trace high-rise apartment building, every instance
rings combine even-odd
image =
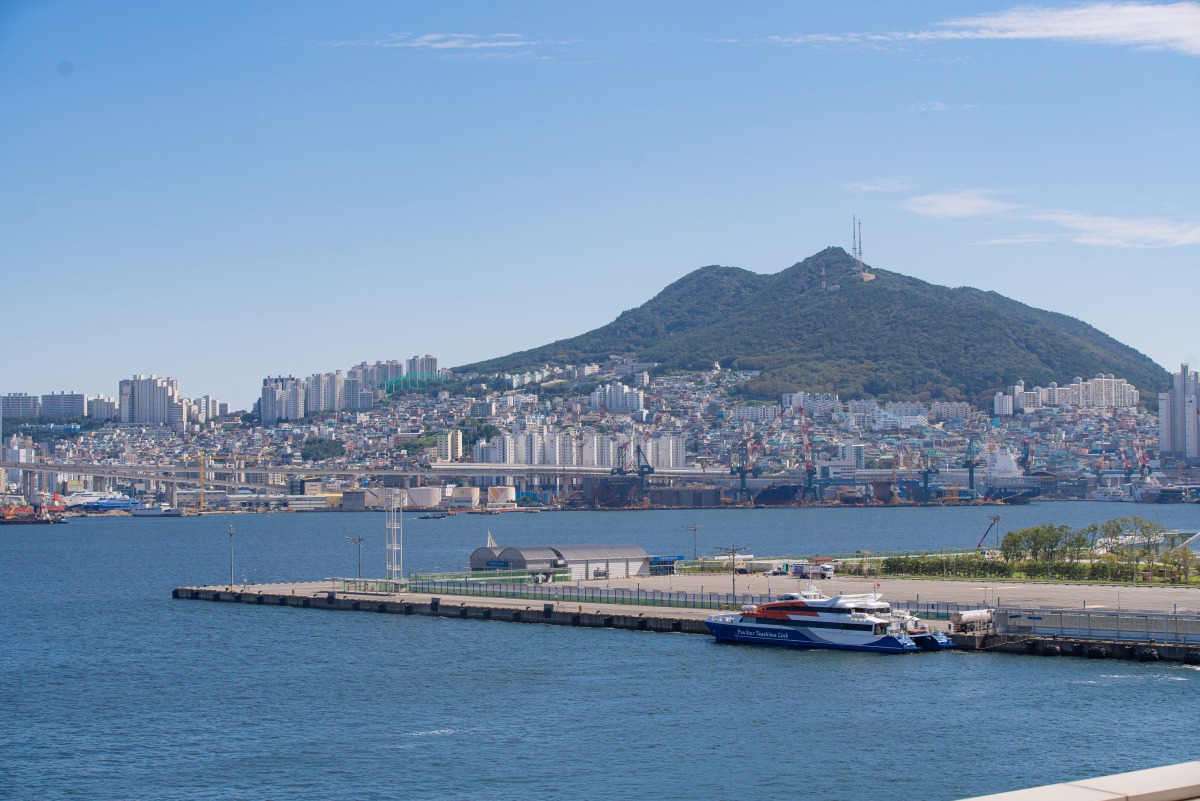
[[[119,411],[117,401],[113,398],[107,397],[102,395],[88,400],[87,409],[87,416],[98,421],[105,421],[119,419]]]
[[[167,377],[136,375],[131,379],[120,380],[118,399],[121,423],[129,424],[165,425],[171,423],[186,422],[186,413],[184,409],[177,381],[173,378]]]
[[[406,367],[406,374],[410,375],[425,376],[433,376],[438,374],[438,361],[436,357],[427,354],[424,356],[415,356],[407,360]]]
[[[644,392],[640,390],[631,388],[621,383],[614,382],[600,386],[590,394],[590,407],[595,408],[604,408],[610,411],[633,411],[642,409],[644,405]]]
[[[272,425],[281,420],[292,422],[303,418],[306,410],[305,401],[305,381],[291,376],[285,377],[264,378],[259,405],[259,416],[264,425]]]
[[[441,432],[437,436],[437,449],[438,459],[442,461],[458,461],[462,459],[463,451],[462,431],[457,429]]]
[[[0,412],[5,417],[15,418],[38,417],[41,413],[41,404],[37,396],[31,396],[25,393],[10,393],[0,398]]]
[[[1165,459],[1181,460],[1191,464],[1200,464],[1200,373],[1189,370],[1188,365],[1183,363],[1178,374],[1174,375],[1172,388],[1159,396],[1160,455]]]
[[[42,415],[58,417],[85,417],[87,412],[87,396],[82,394],[61,392],[41,396]]]

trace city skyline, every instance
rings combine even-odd
[[[247,409],[266,374],[303,375],[433,350],[448,368],[533,347],[601,326],[707,263],[775,273],[831,244],[849,249],[851,216],[862,218],[865,262],[939,284],[975,286],[1082,319],[1175,372],[1180,363],[1200,364],[1190,284],[1200,233],[1190,135],[1200,121],[1200,4],[1099,4],[931,4],[730,9],[710,3],[588,6],[471,3],[419,9],[367,1],[349,12],[312,3],[170,7],[128,2],[100,5],[69,2],[13,6],[0,13],[0,97],[11,121],[0,129],[0,244],[8,323],[19,357],[0,391],[113,393],[118,379],[136,374],[177,376],[188,395],[210,394]]]

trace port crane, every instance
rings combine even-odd
[[[1033,468],[1033,455],[1036,449],[1038,438],[1036,435],[1032,441],[1027,438],[1022,441],[1022,447],[1021,454],[1017,461],[1023,475],[1027,476],[1031,475]]]
[[[747,484],[747,475],[755,474],[758,469],[751,459],[750,450],[750,438],[748,437],[740,441],[735,454],[736,462],[730,467],[730,475],[737,476],[741,479],[738,496],[743,502],[750,502],[750,494]]]
[[[922,501],[926,503],[931,502],[930,483],[931,477],[940,474],[940,469],[927,463],[925,467],[918,472],[922,476],[923,488]]]

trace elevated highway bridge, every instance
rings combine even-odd
[[[438,463],[406,469],[328,466],[324,465],[306,467],[229,464],[214,460],[204,466],[206,486],[276,488],[248,482],[246,476],[265,474],[308,477],[327,476],[352,479],[396,477],[409,480],[437,481],[458,478],[481,477],[540,479],[548,483],[566,483],[576,476],[611,476],[613,471],[609,467],[478,463]],[[0,468],[20,470],[27,473],[81,475],[134,480],[147,480],[179,484],[200,484],[200,468],[196,463],[114,464],[39,460],[34,462],[0,461]],[[689,468],[656,468],[653,475],[680,483],[711,482],[730,479],[724,472]]]

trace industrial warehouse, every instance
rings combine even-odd
[[[550,580],[550,576],[561,576],[569,570],[569,580],[614,579],[649,576],[651,558],[642,547],[631,545],[570,545],[548,546],[518,546],[500,547],[490,540],[488,545],[475,550],[470,557],[471,572],[504,571],[520,571],[547,576],[544,580]]]

